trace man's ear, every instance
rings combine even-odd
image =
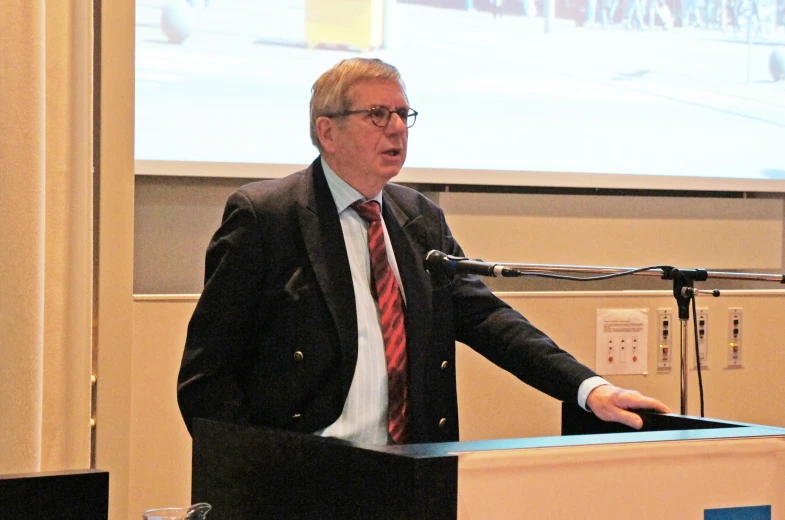
[[[329,153],[333,153],[336,148],[335,138],[336,126],[335,122],[330,118],[322,116],[316,120],[316,131],[323,150]]]

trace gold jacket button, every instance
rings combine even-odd
[[[300,351],[296,351],[294,354],[294,359],[297,361],[302,361],[304,357],[303,353]]]
[[[439,422],[439,428],[443,428],[445,425],[447,421],[446,418],[441,418]]]
[[[448,360],[447,362],[446,360],[441,363],[441,370],[445,370],[448,366]]]

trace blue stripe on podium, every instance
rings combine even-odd
[[[731,508],[711,509],[704,510],[704,520],[771,520],[771,505],[760,506],[736,507]]]

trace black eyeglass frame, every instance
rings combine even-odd
[[[381,128],[385,128],[390,123],[393,113],[397,114],[405,124],[407,128],[411,128],[415,124],[418,112],[410,107],[408,108],[402,108],[395,110],[391,110],[384,106],[377,106],[368,109],[354,110],[348,110],[338,113],[325,115],[325,117],[334,118],[344,117],[357,114],[366,114],[374,125]],[[380,121],[385,121],[384,124],[378,124],[372,113],[378,110],[384,110],[386,114]],[[406,112],[401,115],[402,110]],[[411,118],[411,123],[408,122]]]

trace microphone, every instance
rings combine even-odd
[[[517,271],[500,265],[479,260],[471,260],[465,257],[458,257],[446,254],[440,251],[432,250],[426,254],[425,263],[426,269],[431,270],[441,270],[450,275],[461,274],[473,274],[482,276],[499,277],[515,277],[520,275]]]

